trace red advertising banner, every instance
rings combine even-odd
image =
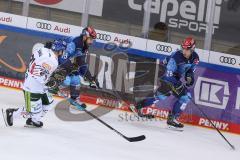
[[[51,8],[53,8],[70,11],[75,12],[83,13],[84,9],[83,7],[85,2],[85,0],[30,0],[30,3],[36,5],[43,6]],[[90,14],[96,16],[102,16],[103,4],[104,0],[93,0],[95,1],[90,1],[89,15]],[[15,0],[13,1],[25,2],[25,0]]]

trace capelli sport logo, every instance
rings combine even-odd
[[[0,59],[0,64],[2,64],[8,68],[14,71],[24,73],[26,70],[26,66],[23,59],[18,52],[17,54],[16,52],[16,55],[18,59],[19,60],[21,65],[19,66],[21,67],[15,67],[11,65],[6,62],[1,58]],[[1,44],[4,43],[4,42],[7,38],[7,36],[1,36],[0,34],[0,47],[1,49]]]
[[[153,14],[157,14],[161,15],[159,21],[168,24],[169,27],[181,29],[187,29],[194,32],[206,32],[207,30],[207,24],[209,20],[209,15],[211,11],[211,6],[212,0],[157,0],[151,1],[150,12]],[[213,30],[213,34],[215,33],[216,29],[220,28],[219,27],[220,18],[222,7],[223,0],[216,0],[214,7]],[[141,11],[146,10],[148,4],[146,3],[142,4],[135,0],[128,0],[128,4],[130,8],[134,10]]]

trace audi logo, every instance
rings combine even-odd
[[[105,34],[97,33],[97,39],[107,41],[111,41],[111,35]]]
[[[159,51],[164,52],[168,52],[168,53],[172,52],[172,47],[171,46],[167,46],[159,44],[156,45],[156,50]]]
[[[48,30],[51,30],[52,27],[51,24],[46,23],[42,22],[37,22],[36,25],[37,28]]]
[[[235,58],[229,57],[221,56],[219,59],[221,63],[229,64],[234,65],[238,62],[237,61]]]

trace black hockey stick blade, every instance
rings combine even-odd
[[[97,116],[86,110],[84,110],[84,111],[97,120],[107,127],[115,132],[121,136],[125,139],[130,142],[136,142],[141,141],[145,139],[146,139],[145,135],[141,135],[136,137],[128,137],[122,134],[122,133],[115,129],[111,126],[102,120],[97,117]]]
[[[60,92],[59,92],[61,96],[62,96],[67,99],[67,101],[74,104],[77,108],[78,109],[82,111],[84,111],[89,115],[104,125],[115,132],[116,133],[118,134],[125,139],[130,142],[136,142],[144,140],[146,137],[143,135],[136,137],[128,137],[124,135],[120,132],[114,128],[104,121],[102,120],[92,113],[84,108],[82,108],[82,106],[76,102],[75,101],[71,101],[70,99]]]
[[[126,139],[130,142],[136,142],[141,141],[146,139],[145,135],[140,135],[142,136],[132,137],[123,137]]]

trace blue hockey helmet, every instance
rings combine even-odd
[[[52,50],[57,52],[63,50],[65,50],[67,46],[67,43],[63,40],[54,40],[53,44],[52,42],[52,47],[51,48]]]

